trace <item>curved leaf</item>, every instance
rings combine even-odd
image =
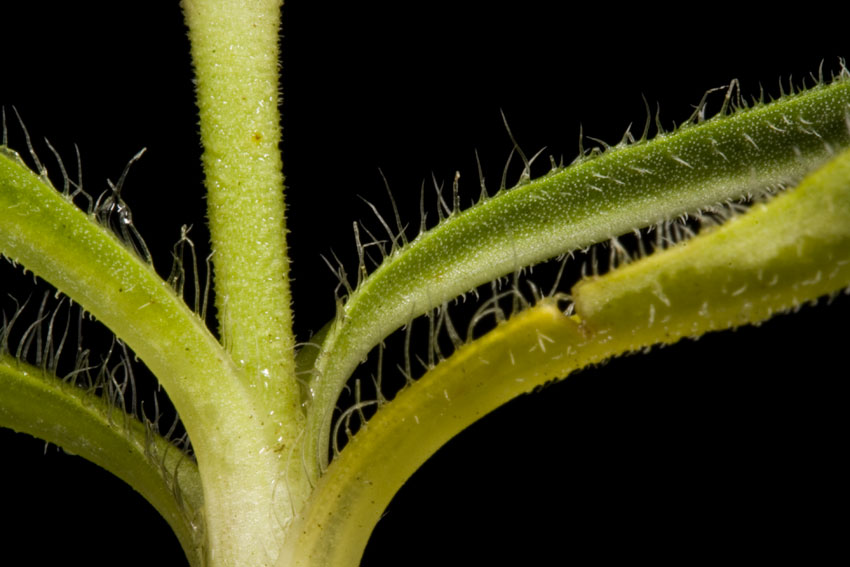
[[[122,409],[108,406],[102,399],[39,369],[4,355],[0,355],[0,425],[49,441],[108,470],[126,482],[145,497],[168,522],[177,536],[191,564],[200,566],[202,557],[203,534],[199,532],[198,520],[203,504],[199,473],[196,464],[181,451],[137,419],[124,413]],[[7,466],[14,466],[14,462],[7,462]]]
[[[12,152],[0,152],[0,251],[58,288],[108,327],[144,361],[167,391],[191,439],[203,481],[207,533],[231,535],[224,526],[235,513],[254,522],[258,528],[237,534],[249,540],[279,528],[267,522],[276,505],[290,508],[284,497],[272,502],[273,483],[287,464],[278,451],[279,421],[269,413],[257,388],[251,388],[222,347],[201,321],[154,271],[114,236],[28,168]],[[256,548],[253,542],[240,542],[248,549]]]
[[[548,381],[602,360],[658,343],[673,343],[681,338],[755,322],[850,286],[850,150],[846,150],[792,190],[705,234],[600,277],[581,281],[574,289],[577,316],[565,316],[551,298],[507,320],[485,336],[463,346],[381,408],[329,466],[307,508],[300,517],[279,565],[330,566],[356,565],[383,510],[407,478],[446,441],[499,405]]]
[[[794,182],[850,143],[846,117],[850,103],[850,81],[842,79],[778,101],[681,127],[676,133],[661,135],[650,141],[615,148],[594,159],[588,159],[512,189],[452,217],[395,252],[348,298],[335,321],[328,328],[320,350],[304,349],[302,367],[315,360],[310,389],[313,401],[308,418],[307,463],[316,463],[315,475],[326,463],[332,413],[345,380],[373,346],[407,321],[474,287],[525,266],[671,218],[769,187]]]

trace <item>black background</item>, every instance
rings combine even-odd
[[[839,529],[828,517],[846,507],[845,425],[845,331],[850,302],[846,296],[764,324],[615,361],[510,403],[454,440],[409,481],[379,523],[363,565],[467,564],[471,561],[520,561],[526,564],[564,563],[582,556],[680,561],[704,557],[816,556],[837,547]],[[705,90],[740,78],[746,94],[778,93],[779,78],[798,80],[819,67],[838,69],[837,54],[819,49],[819,31],[785,33],[765,22],[720,25],[718,14],[625,14],[604,3],[576,9],[558,2],[525,2],[510,9],[466,3],[323,3],[293,1],[286,6],[283,36],[284,152],[297,331],[302,339],[332,316],[334,278],[319,257],[332,249],[353,268],[356,259],[350,223],[372,215],[358,194],[389,210],[378,169],[383,169],[406,218],[416,225],[419,187],[432,174],[448,183],[459,169],[467,201],[479,191],[473,151],[478,150],[490,185],[497,184],[511,145],[498,112],[504,110],[518,143],[530,154],[541,148],[569,162],[577,152],[579,123],[587,134],[615,144],[631,122],[639,132],[645,116],[641,95],[660,106],[665,125],[687,118]],[[149,151],[132,171],[124,192],[161,274],[170,266],[169,252],[182,224],[194,224],[195,240],[205,245],[200,164],[188,47],[178,6],[163,1],[138,7],[120,1],[100,9],[68,3],[0,15],[0,105],[19,110],[51,172],[44,136],[71,162],[74,142],[81,148],[87,190],[98,194],[142,146]],[[98,469],[28,437],[3,430],[0,434],[0,544],[5,555],[21,549],[37,565],[76,558],[98,566],[129,559],[141,563],[181,564],[181,552],[163,520],[136,493]],[[4,290],[22,287],[20,274],[6,265],[0,272]],[[24,149],[18,130],[11,124],[14,146]]]

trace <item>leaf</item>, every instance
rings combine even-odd
[[[196,464],[179,449],[155,432],[150,424],[146,424],[114,407],[99,397],[28,364],[18,361],[6,354],[0,354],[0,426],[27,433],[59,446],[105,468],[129,484],[149,501],[170,524],[191,562],[200,566],[203,535],[196,530],[203,504],[199,475]],[[10,460],[7,465],[14,467],[16,461]]]
[[[333,408],[347,378],[369,350],[402,324],[464,292],[527,265],[730,200],[793,181],[850,142],[845,116],[850,102],[850,81],[841,80],[768,104],[760,104],[696,124],[686,124],[673,133],[660,135],[653,140],[617,146],[592,159],[582,158],[574,164],[501,193],[449,218],[405,246],[394,241],[385,261],[348,296],[335,321],[324,332],[319,350],[305,349],[303,367],[315,360],[315,369],[309,386],[313,401],[308,420],[307,456],[324,466]]]
[[[298,534],[279,565],[356,565],[368,538],[387,505],[409,476],[453,436],[512,398],[582,368],[628,352],[715,330],[759,322],[824,295],[850,289],[850,148],[805,178],[798,187],[686,242],[599,277],[584,280],[574,288],[577,316],[565,316],[554,299],[547,299],[509,319],[481,338],[466,344],[380,408],[331,464],[293,533]]]

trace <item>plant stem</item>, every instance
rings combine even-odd
[[[294,350],[283,193],[282,165],[279,151],[280,131],[278,68],[278,40],[281,0],[266,0],[248,3],[232,1],[184,0],[183,7],[189,31],[197,79],[197,97],[204,150],[203,162],[208,192],[208,216],[214,253],[216,304],[222,341],[267,412],[279,453],[287,451],[301,431],[303,412],[294,369]]]

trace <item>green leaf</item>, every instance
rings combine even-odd
[[[5,355],[0,355],[0,425],[49,441],[102,467],[119,477],[143,495],[162,515],[173,529],[192,565],[201,565],[204,534],[201,530],[200,516],[203,504],[199,474],[196,464],[179,449],[136,418],[125,413],[122,408],[112,407],[99,397],[32,366]],[[6,466],[14,467],[14,461],[7,461]]]
[[[773,315],[850,286],[850,150],[846,150],[789,191],[706,233],[605,275],[584,280],[574,288],[577,316],[564,316],[555,299],[547,299],[504,322],[483,337],[465,345],[381,407],[338,456],[320,480],[310,504],[296,524],[295,535],[278,565],[335,566],[357,565],[373,529],[387,505],[407,478],[449,439],[500,405],[549,381],[605,359],[659,343],[671,343],[685,337],[762,321]]]
[[[285,463],[277,449],[278,421],[265,409],[222,347],[193,312],[153,270],[105,228],[74,206],[72,202],[33,172],[10,151],[0,152],[0,251],[55,286],[106,325],[140,357],[162,383],[185,425],[198,461],[204,492],[206,528],[225,538],[234,534],[222,527],[235,513],[254,526],[235,535],[245,549],[254,550],[258,547],[247,540],[265,537],[279,528],[266,522],[274,507],[288,504],[271,498],[274,482]]]
[[[409,320],[478,285],[537,262],[731,199],[794,182],[850,143],[846,117],[850,100],[850,81],[838,79],[829,85],[820,85],[808,91],[702,122],[682,126],[675,133],[660,135],[652,140],[618,146],[595,158],[587,159],[511,189],[452,216],[405,247],[399,247],[349,296],[334,322],[323,331],[320,351],[305,349],[301,365],[307,367],[315,360],[311,391],[313,401],[308,420],[307,455],[325,467],[333,408],[346,379],[374,345]]]

